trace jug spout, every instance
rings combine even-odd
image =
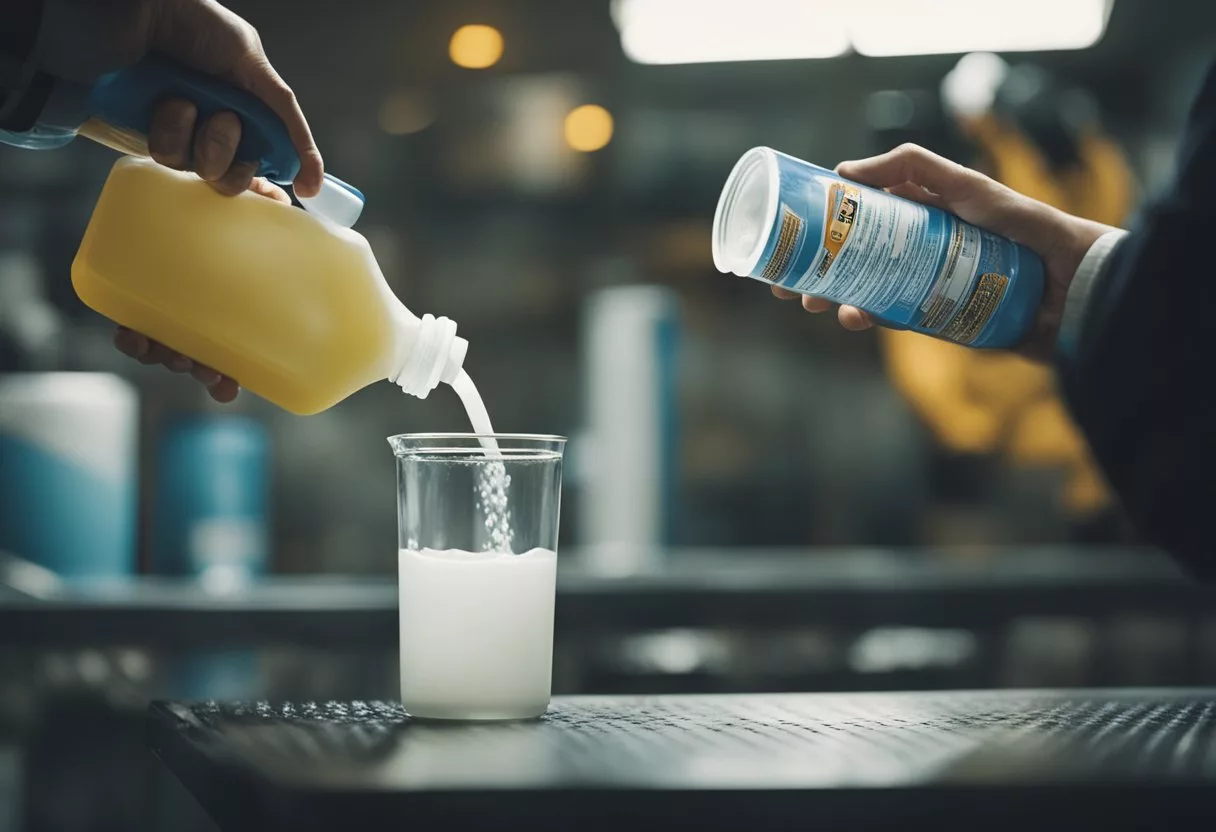
[[[451,384],[460,372],[468,350],[468,341],[456,335],[457,325],[449,319],[426,314],[419,320],[402,307],[397,326],[402,335],[397,368],[389,380],[397,384],[405,393],[424,399],[441,381]]]

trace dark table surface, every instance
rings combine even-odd
[[[382,703],[216,704],[154,703],[148,717],[148,741],[155,753],[225,830],[246,829],[667,829],[977,829],[1205,829],[1216,815],[1216,690],[954,692],[899,694],[831,694],[558,699],[540,721],[505,724],[454,724],[411,722],[398,705]]]
[[[1045,615],[1188,614],[1216,610],[1214,592],[1187,581],[1171,561],[1157,552],[1125,549],[1019,548],[984,552],[852,549],[836,550],[746,550],[680,551],[663,554],[657,566],[639,574],[613,577],[581,570],[575,557],[559,568],[557,627],[560,633],[675,627],[908,626],[993,626],[1016,616]],[[147,577],[81,588],[68,585],[39,585],[37,592],[0,594],[0,642],[56,644],[85,642],[182,647],[258,643],[393,647],[398,639],[396,578],[280,577],[225,593],[207,592],[194,581]]]

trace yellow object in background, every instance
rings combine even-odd
[[[564,119],[564,133],[567,144],[574,150],[582,152],[593,152],[604,148],[611,140],[614,129],[613,117],[604,107],[593,104],[586,104],[575,108]]]
[[[883,330],[880,336],[888,372],[894,384],[946,448],[959,453],[1000,453],[1018,466],[1063,468],[1067,476],[1062,499],[1065,509],[1075,515],[1091,515],[1109,504],[1109,493],[1055,388],[1054,370],[1015,355],[974,350],[909,333]],[[1111,225],[1121,225],[1132,206],[1135,182],[1125,157],[1112,141],[1095,133],[1084,136],[1080,145],[1081,165],[1056,176],[1041,152],[1019,131],[986,114],[961,125],[964,132],[986,152],[993,177],[1017,191],[1068,212]]]
[[[461,26],[453,35],[449,44],[449,56],[456,65],[469,69],[486,69],[496,64],[502,56],[504,49],[504,41],[500,32],[492,26],[477,24]]]

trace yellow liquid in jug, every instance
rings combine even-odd
[[[193,175],[171,171],[148,160],[122,159],[115,164],[99,199],[71,270],[77,295],[93,310],[231,377],[247,389],[298,415],[322,412],[358,389],[392,374],[397,351],[393,313],[404,310],[383,279],[365,238],[355,232],[321,221],[301,210],[252,193],[227,198]]]

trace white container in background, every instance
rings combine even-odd
[[[579,527],[586,566],[606,574],[627,574],[653,567],[669,539],[673,520],[678,438],[676,363],[679,338],[679,301],[673,292],[660,286],[636,285],[603,289],[590,296],[586,314],[584,356],[586,393],[586,431],[578,447],[581,490]]]

